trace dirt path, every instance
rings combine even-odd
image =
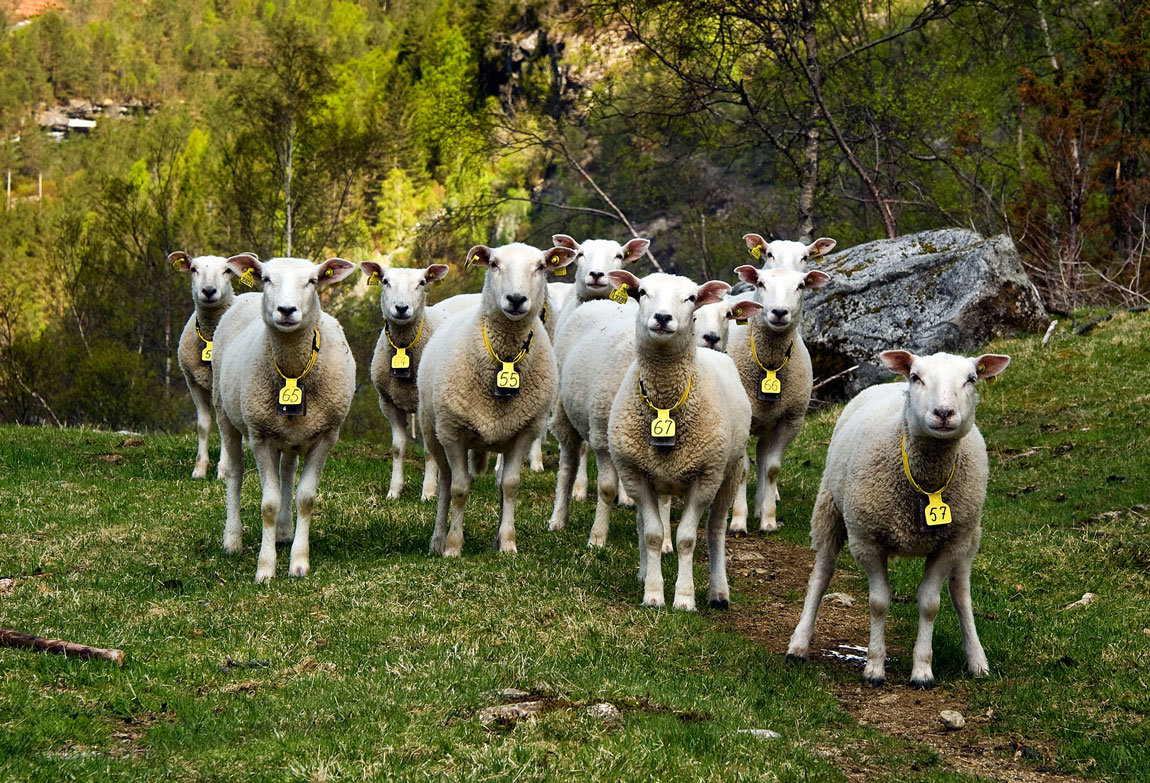
[[[940,682],[932,691],[917,691],[899,680],[908,676],[896,662],[885,686],[875,690],[861,681],[861,662],[838,656],[864,656],[870,630],[865,592],[848,590],[847,578],[837,571],[827,592],[849,594],[848,600],[824,599],[816,625],[809,666],[827,667],[839,674],[830,680],[832,691],[852,717],[887,734],[911,742],[932,746],[954,770],[986,778],[1021,783],[1057,783],[1081,780],[1047,771],[1041,761],[1055,758],[1056,748],[1025,745],[985,730],[994,720],[993,715],[970,716],[969,694],[964,682]],[[728,571],[733,590],[758,597],[756,601],[733,601],[730,612],[720,616],[738,632],[779,656],[785,655],[790,636],[800,616],[806,583],[813,565],[813,552],[775,539],[756,536],[728,540]],[[830,747],[821,749],[852,780],[869,780],[884,770],[866,768],[849,759],[840,748]],[[966,728],[948,732],[939,721],[940,711],[952,709],[966,717]],[[908,663],[910,651],[893,644],[888,631],[889,655]]]

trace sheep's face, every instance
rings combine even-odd
[[[430,284],[443,278],[450,268],[443,264],[433,264],[425,269],[389,268],[371,261],[360,264],[364,274],[380,285],[380,300],[381,310],[385,319],[394,324],[401,325],[416,321],[424,316],[427,294],[427,289]]]
[[[218,256],[201,256],[192,258],[182,251],[177,251],[168,256],[178,271],[186,272],[191,275],[191,288],[193,300],[197,308],[212,309],[229,306],[233,297],[231,282],[233,275],[228,266],[226,258]]]
[[[699,286],[686,277],[657,273],[650,275],[640,280],[631,273],[621,270],[612,270],[608,278],[614,288],[628,285],[627,294],[636,299],[639,305],[636,317],[636,336],[639,343],[677,345],[684,342],[691,343],[694,335],[693,318],[696,311],[703,306],[721,302],[723,296],[731,287],[722,281],[711,281]]]
[[[610,271],[626,266],[644,255],[651,241],[641,238],[632,239],[623,246],[613,240],[591,239],[578,244],[568,235],[558,234],[552,237],[556,246],[567,247],[576,252],[575,294],[580,302],[606,298],[614,288],[608,282],[607,276]]]
[[[907,377],[908,383],[906,408],[908,425],[913,435],[948,439],[961,438],[969,432],[975,421],[975,410],[978,402],[977,381],[999,375],[1011,361],[1009,356],[988,354],[973,358],[938,352],[928,356],[916,356],[906,351],[895,350],[882,353],[881,358],[892,371]]]
[[[763,261],[764,268],[789,269],[799,271],[806,271],[811,263],[817,258],[830,252],[837,244],[836,240],[828,237],[822,237],[809,244],[795,241],[783,240],[766,241],[761,235],[751,233],[743,237],[752,254],[757,247],[759,251],[758,257]]]
[[[471,248],[468,254],[469,262],[487,267],[482,294],[483,307],[487,312],[498,311],[509,320],[516,321],[537,316],[545,300],[548,271],[566,266],[574,260],[575,251],[565,247],[554,247],[544,251],[522,243],[514,243],[493,249],[481,245]]]
[[[787,269],[760,269],[747,265],[735,269],[741,279],[756,285],[756,299],[762,306],[763,321],[770,330],[777,333],[784,333],[793,329],[801,317],[803,290],[821,288],[830,279],[827,274],[817,270],[806,272]]]
[[[235,256],[227,261],[234,274],[241,274],[249,268],[262,283],[262,316],[268,327],[282,333],[289,333],[301,328],[313,329],[321,311],[317,289],[344,279],[355,270],[355,264],[340,258],[332,258],[318,265],[305,259],[291,258],[274,258],[262,263],[249,256]]]
[[[721,352],[726,352],[730,321],[748,319],[760,312],[762,308],[759,303],[749,300],[735,300],[729,295],[719,302],[700,306],[693,315],[694,324],[695,344],[700,347],[708,348]]]

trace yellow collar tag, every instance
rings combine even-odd
[[[924,533],[926,527],[946,525],[952,522],[951,508],[942,500],[941,494],[946,490],[954,475],[957,465],[957,458],[944,485],[934,492],[929,492],[923,489],[914,479],[910,471],[909,460],[906,448],[906,436],[904,432],[901,441],[901,454],[905,477],[916,491],[926,496],[925,506],[921,498],[919,507],[923,513]]]
[[[520,375],[515,369],[515,362],[502,361],[502,370],[497,373],[496,383],[498,388],[505,389],[519,389],[520,385]]]
[[[407,349],[402,347],[396,349],[396,352],[391,361],[391,369],[408,369],[410,366],[410,358],[407,354]]]
[[[777,371],[767,369],[761,384],[761,392],[764,394],[777,394],[781,393],[781,382],[777,376]]]
[[[298,378],[284,378],[284,386],[280,389],[278,398],[280,406],[297,405],[302,402],[302,391],[298,385]]]
[[[247,287],[254,287],[254,277],[252,268],[249,267],[244,271],[240,277],[240,282]]]
[[[941,491],[928,494],[928,502],[925,509],[924,514],[926,525],[931,526],[945,525],[951,523],[951,514],[949,506],[941,499]]]
[[[676,433],[676,425],[674,420],[670,418],[670,409],[656,409],[656,418],[651,421],[650,434],[652,438],[673,438]]]
[[[628,284],[624,283],[617,289],[610,294],[609,298],[619,304],[626,304],[628,297]]]
[[[370,286],[377,285],[382,285],[377,271],[373,271],[366,284]]]
[[[756,245],[750,249],[750,253],[755,260],[759,260],[761,258],[762,252],[761,246]]]
[[[210,362],[212,358],[212,341],[208,340],[205,345],[201,353],[201,358],[203,362]]]

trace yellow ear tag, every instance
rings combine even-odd
[[[674,438],[676,433],[676,428],[675,421],[670,418],[670,409],[656,409],[656,417],[651,423],[650,433],[652,438]]]
[[[407,348],[396,348],[396,354],[392,357],[391,364],[392,369],[406,369],[410,367],[410,358],[407,354]]]
[[[203,362],[210,362],[212,358],[212,341],[205,341],[205,346],[202,351],[201,358]]]
[[[285,378],[285,385],[279,390],[279,405],[298,405],[302,400],[302,391],[297,384],[298,379],[294,378]]]
[[[781,391],[781,383],[776,374],[776,370],[766,370],[766,374],[761,383],[761,392],[764,394],[779,394]]]
[[[628,284],[624,283],[617,289],[610,294],[609,298],[619,304],[626,304],[628,298]]]
[[[366,284],[370,286],[377,285],[382,285],[377,271],[373,271]]]
[[[468,268],[479,261],[479,257],[477,253],[465,261],[465,268]]]
[[[750,249],[750,253],[755,260],[759,260],[762,254],[761,246],[756,245]]]
[[[503,369],[497,373],[497,388],[518,389],[520,386],[520,378],[519,373],[515,371],[514,362],[502,362]]]
[[[179,270],[179,269],[181,265],[181,260],[183,260],[178,258],[173,260],[173,269]]]
[[[328,268],[325,273],[325,277],[332,277],[333,275],[333,269],[329,268]]]
[[[254,287],[254,277],[252,268],[249,267],[244,271],[240,277],[240,283],[248,287]]]
[[[734,315],[736,316],[736,325],[745,325],[749,322],[747,318],[742,318],[742,310],[743,309],[739,308],[734,311]]]
[[[557,266],[553,271],[556,276],[566,276],[567,272],[566,266]],[[558,258],[554,263],[558,264]]]
[[[924,511],[925,521],[928,526],[939,526],[948,524],[952,521],[950,507],[941,499],[941,491],[934,493],[928,493],[928,502]]]

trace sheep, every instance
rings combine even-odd
[[[760,234],[748,233],[743,238],[755,261],[763,260],[765,268],[791,269],[797,271],[806,271],[811,261],[827,254],[837,245],[836,240],[828,237],[821,237],[809,244],[793,241],[776,239],[768,242]]]
[[[221,318],[233,302],[232,273],[227,264],[227,259],[219,256],[201,256],[193,258],[183,251],[176,251],[167,256],[176,270],[190,274],[194,311],[188,319],[181,334],[177,348],[178,363],[183,374],[196,411],[197,449],[192,478],[201,479],[206,477],[209,464],[209,438],[212,422],[212,369],[211,364],[215,330]],[[223,477],[223,461],[218,466],[217,477]]]
[[[644,606],[664,606],[663,580],[659,554],[663,539],[658,496],[676,494],[683,496],[684,506],[676,538],[679,566],[673,607],[691,612],[695,607],[692,561],[700,516],[708,505],[709,598],[712,608],[728,608],[729,596],[725,563],[725,519],[743,472],[743,461],[751,419],[751,406],[740,386],[738,372],[729,356],[695,347],[690,318],[698,307],[718,301],[731,286],[716,280],[698,286],[687,278],[657,273],[640,280],[622,269],[608,275],[614,286],[626,285],[639,304],[634,326],[636,352],[613,401],[608,422],[608,442],[612,465],[636,503],[638,515],[640,578],[644,583]]]
[[[570,249],[558,247],[543,251],[518,242],[493,249],[479,244],[468,252],[469,261],[487,268],[479,307],[456,314],[449,327],[436,332],[425,347],[419,377],[419,419],[426,446],[439,468],[438,505],[430,551],[448,556],[461,556],[463,537],[463,515],[470,488],[468,449],[503,452],[505,462],[500,472],[501,498],[500,522],[495,543],[500,552],[516,553],[514,515],[523,458],[532,441],[542,434],[556,394],[556,369],[551,343],[538,317],[544,301],[547,270],[566,266],[576,255]],[[452,523],[447,530],[449,509]]]
[[[909,382],[874,386],[863,391],[844,408],[835,426],[811,521],[811,540],[817,558],[808,585],[802,616],[791,638],[787,654],[789,661],[804,661],[808,655],[818,608],[845,539],[855,560],[868,575],[871,630],[864,678],[877,687],[885,681],[885,620],[891,597],[886,563],[891,555],[925,557],[924,574],[918,590],[919,628],[912,659],[911,685],[924,690],[933,686],[932,637],[939,606],[942,579],[949,577],[949,592],[959,619],[968,669],[973,676],[985,676],[990,670],[975,627],[970,596],[971,565],[981,537],[980,519],[986,492],[988,465],[985,443],[976,425],[977,382],[997,377],[1011,361],[1009,356],[992,354],[969,358],[940,352],[926,357],[895,349],[881,354],[882,362]]]
[[[783,453],[802,428],[811,393],[813,380],[810,357],[800,331],[803,290],[821,288],[830,279],[826,273],[816,270],[804,272],[787,269],[761,269],[746,264],[735,269],[741,279],[756,286],[757,298],[762,308],[747,325],[731,327],[727,351],[738,368],[741,380],[752,409],[751,433],[756,436],[757,487],[754,507],[762,533],[777,531],[778,478]],[[748,529],[743,501],[738,503],[730,528],[733,535],[745,535]],[[745,498],[746,484],[739,490]]]
[[[213,352],[214,402],[224,453],[227,511],[223,545],[226,552],[236,554],[242,550],[242,529],[239,508],[243,475],[242,438],[247,438],[258,468],[262,493],[262,538],[255,579],[260,584],[275,576],[276,543],[292,541],[289,575],[300,578],[309,574],[309,527],[318,482],[327,457],[338,438],[340,428],[350,408],[355,386],[355,363],[339,322],[321,310],[317,289],[341,281],[355,270],[354,263],[335,257],[317,265],[301,258],[275,258],[262,263],[248,255],[228,258],[228,265],[236,275],[252,274],[263,281],[263,294],[242,295],[219,323]],[[303,468],[295,494],[299,513],[293,538],[291,528],[292,488],[298,458],[303,457]]]
[[[381,310],[386,321],[377,342],[371,365],[371,378],[379,396],[379,404],[391,427],[392,443],[392,471],[387,499],[399,498],[404,484],[403,467],[407,443],[407,421],[409,415],[415,414],[418,406],[417,376],[422,352],[432,335],[447,317],[425,307],[428,285],[445,278],[450,268],[443,264],[433,264],[424,269],[387,268],[375,262],[365,261],[360,265],[370,285],[379,285]],[[425,471],[420,500],[427,500],[434,497],[437,475],[434,460],[425,454]]]
[[[726,353],[729,334],[729,327],[732,320],[744,323],[750,318],[749,312],[736,312],[740,303],[753,301],[749,298],[741,300],[730,293],[719,302],[697,308],[694,317],[695,344],[699,347],[712,349],[722,353]]]

